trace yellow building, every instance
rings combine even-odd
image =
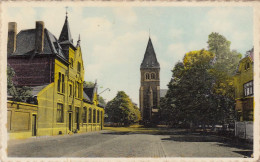
[[[82,58],[82,53],[80,43],[80,36],[75,47],[73,44],[73,40],[71,36],[67,15],[59,39],[58,39],[44,27],[44,22],[38,21],[35,29],[22,30],[17,35],[17,25],[14,21],[9,23],[8,36],[8,64],[15,70],[15,76],[13,80],[18,86],[28,86],[32,88],[32,93],[36,104],[15,103],[8,100],[8,125],[10,125],[8,132],[11,138],[24,138],[32,136],[42,136],[51,135],[68,134],[101,130],[103,126],[104,114],[104,108],[98,104],[97,95],[97,89],[96,82],[93,88],[83,88],[84,74],[84,66]],[[25,108],[19,109],[20,114],[27,112],[28,119],[26,123],[17,123],[16,117],[23,118],[23,115],[18,116],[14,113],[18,111],[17,107],[22,104]],[[28,125],[26,132],[12,128],[12,124],[16,127]]]
[[[237,116],[239,121],[251,121],[253,120],[254,108],[254,92],[253,87],[254,83],[253,80],[254,76],[253,74],[254,58],[253,60],[254,55],[254,51],[253,49],[249,51],[248,51],[245,57],[244,58],[240,60],[238,68],[236,74],[234,78],[235,82],[235,94],[236,106]]]

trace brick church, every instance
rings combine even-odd
[[[154,118],[155,119],[158,114],[158,110],[160,101],[160,97],[164,97],[166,93],[166,89],[160,89],[160,65],[158,61],[157,60],[153,45],[150,36],[148,42],[146,49],[143,60],[140,67],[141,77],[141,84],[139,92],[139,101],[142,117],[144,124],[146,124],[152,122]]]

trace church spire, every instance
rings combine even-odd
[[[59,39],[59,42],[64,43],[69,43],[73,44],[73,40],[71,34],[68,21],[68,17],[67,6],[66,8],[66,13],[65,22],[62,29]]]
[[[155,52],[153,46],[150,36],[149,37],[149,38],[145,53],[143,60],[141,64],[141,68],[160,68],[160,65],[158,61],[157,60]]]

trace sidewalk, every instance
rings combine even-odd
[[[69,134],[62,135],[48,136],[37,136],[25,139],[15,139],[9,140],[7,141],[7,145],[10,146],[18,144],[29,143],[37,141],[44,141],[51,140],[64,139],[73,137],[91,135],[100,133],[109,132],[108,130],[102,130],[100,131],[86,132],[82,133],[72,134],[71,135]]]

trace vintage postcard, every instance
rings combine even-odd
[[[160,161],[191,160],[217,161],[221,160],[236,161],[257,161],[259,157],[259,58],[260,2],[211,2],[207,3],[197,2],[159,2],[142,2],[38,1],[16,2],[3,1],[1,5],[1,142],[1,161],[37,160],[58,161],[76,160],[116,161]]]

